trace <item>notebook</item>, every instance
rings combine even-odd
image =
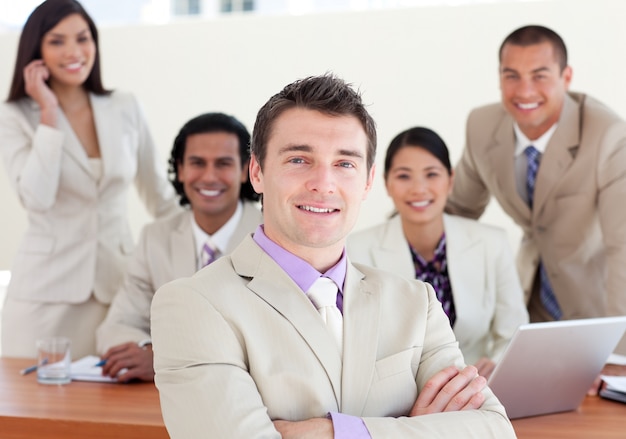
[[[102,367],[97,366],[101,358],[93,355],[89,355],[80,359],[73,361],[71,365],[71,376],[72,380],[77,381],[113,382],[117,382],[117,379],[102,375]]]
[[[626,403],[626,376],[602,376],[604,382],[598,394],[603,398],[617,401],[621,402]]]
[[[510,419],[574,410],[579,406],[610,355],[626,330],[626,316],[525,324],[519,327],[489,379],[488,384],[505,408]]]

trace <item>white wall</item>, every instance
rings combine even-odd
[[[450,146],[453,162],[457,161],[463,146],[465,118],[472,107],[499,99],[497,76],[497,51],[502,39],[515,28],[530,23],[547,25],[562,35],[568,47],[574,72],[573,89],[586,91],[602,100],[622,115],[626,115],[626,50],[626,2],[610,0],[557,0],[519,3],[420,8],[292,17],[235,16],[212,21],[187,21],[169,25],[125,27],[101,29],[101,53],[106,86],[134,91],[143,104],[165,166],[171,143],[177,131],[186,120],[204,111],[222,111],[236,115],[251,130],[257,110],[270,96],[295,79],[332,70],[361,89],[379,128],[379,152],[377,161],[381,166],[387,144],[397,132],[414,125],[426,125],[438,131]],[[0,198],[2,205],[0,236],[0,269],[9,268],[27,219],[1,167]],[[391,209],[379,174],[373,192],[364,205],[357,229],[383,220]],[[18,35],[0,35],[0,53],[4,62],[0,74],[0,92],[3,97],[8,90]],[[520,233],[493,203],[482,220],[507,227],[514,248]],[[149,219],[134,194],[131,198],[132,223],[135,233]]]

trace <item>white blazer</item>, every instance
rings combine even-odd
[[[100,180],[94,175],[85,151],[63,113],[59,110],[58,128],[40,125],[40,107],[30,98],[0,105],[0,128],[1,150],[9,179],[28,215],[28,226],[14,261],[8,295],[16,299],[52,303],[82,303],[93,293],[100,302],[109,303],[122,282],[126,256],[133,250],[133,240],[127,218],[127,193],[133,182],[150,215],[159,217],[178,211],[174,190],[166,178],[166,163],[160,162],[143,114],[135,98],[130,94],[115,92],[108,96],[89,95],[101,153],[103,172]]]
[[[468,219],[444,214],[444,228],[446,235],[446,245],[448,269],[456,313],[454,331],[467,363],[471,365],[483,356],[498,361],[511,337],[520,324],[528,322],[528,316],[514,260],[504,230]],[[368,229],[351,234],[348,238],[347,251],[351,260],[386,270],[410,279],[415,279],[415,270],[408,243],[404,235],[400,217],[396,216],[386,222]]]

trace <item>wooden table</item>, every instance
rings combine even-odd
[[[0,358],[0,438],[5,439],[23,438],[52,439],[95,439],[146,438],[167,439],[168,435],[161,417],[158,392],[152,383],[119,384],[83,382],[74,382],[64,385],[44,385],[37,382],[35,373],[23,376],[18,371],[34,363],[33,359]]]
[[[518,419],[512,421],[515,430],[519,439],[622,439],[626,438],[626,404],[607,400],[594,396],[588,396],[576,411]]]
[[[79,439],[168,438],[161,415],[157,390],[152,383],[118,384],[75,382],[61,386],[37,384],[35,373],[24,376],[19,375],[19,370],[33,363],[33,360],[0,358],[0,438],[5,439],[25,438],[50,439],[56,438]],[[598,397],[587,397],[577,411],[519,419],[512,422],[519,439],[626,439],[626,404],[605,400]]]

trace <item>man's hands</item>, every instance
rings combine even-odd
[[[486,385],[486,378],[479,376],[476,366],[468,366],[459,372],[455,366],[449,366],[436,374],[428,380],[420,393],[409,415],[414,416],[450,411],[469,410],[477,409],[484,403],[484,396],[482,392]]]
[[[481,357],[475,364],[475,366],[478,370],[478,374],[488,379],[492,373],[495,368],[496,363],[486,357]]]
[[[482,390],[487,386],[485,377],[478,375],[478,369],[474,366],[468,366],[460,371],[455,366],[449,366],[436,374],[428,380],[419,395],[409,415],[414,416],[451,411],[480,409],[484,401]],[[332,420],[323,418],[314,418],[303,421],[293,422],[279,420],[273,421],[275,427],[284,439],[305,439],[309,438],[321,439],[325,438],[332,439],[334,435]]]
[[[144,381],[154,381],[153,357],[152,346],[140,347],[135,342],[128,342],[109,349],[102,358],[106,363],[103,367],[102,375],[117,377],[120,382],[127,382],[133,379],[138,379]]]
[[[592,396],[596,396],[600,388],[602,382],[601,375],[618,376],[626,376],[626,366],[623,365],[606,363],[600,373],[595,379],[590,389],[588,390],[587,395]]]

